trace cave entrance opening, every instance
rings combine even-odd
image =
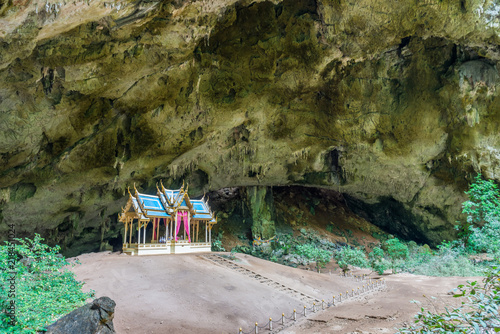
[[[166,189],[161,182],[161,189],[157,186],[157,195],[151,195],[139,193],[134,184],[134,195],[129,191],[129,197],[126,205],[122,209],[119,219],[124,225],[123,253],[134,255],[173,254],[211,252],[211,235],[212,227],[217,224],[217,220],[204,197],[200,199],[191,199],[188,194],[188,188],[183,185],[180,189],[174,190]],[[148,229],[149,223],[153,227]]]

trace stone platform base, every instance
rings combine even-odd
[[[204,253],[211,252],[211,247],[210,243],[190,243],[186,241],[179,241],[175,242],[171,241],[166,243],[149,243],[137,245],[138,244],[123,244],[123,252],[130,255],[152,255],[175,254],[198,253]]]

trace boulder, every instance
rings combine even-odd
[[[108,297],[101,297],[75,310],[63,317],[51,325],[47,327],[47,334],[65,334],[69,333],[90,334],[108,334],[115,333],[114,327],[112,322],[114,315],[115,302]]]

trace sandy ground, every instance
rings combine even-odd
[[[285,292],[260,280],[222,265],[216,264],[199,255],[144,256],[134,257],[117,253],[91,253],[77,257],[82,264],[72,268],[78,279],[86,282],[85,289],[95,289],[97,297],[108,296],[116,302],[114,324],[117,333],[237,333],[241,326],[246,333],[253,331],[255,321],[263,326],[271,316],[278,321],[283,313],[290,317],[294,308],[298,310],[298,321],[280,331],[284,333],[392,333],[404,324],[411,322],[420,305],[412,304],[409,300],[417,300],[426,305],[431,301],[439,307],[444,303],[456,301],[448,292],[459,284],[464,283],[467,278],[455,277],[439,278],[402,274],[385,276],[387,287],[386,291],[372,292],[349,300],[334,307],[314,313],[308,312],[307,318],[301,316],[304,302]],[[318,299],[331,300],[331,296],[359,287],[362,283],[350,278],[343,278],[336,274],[319,274],[315,272],[292,268],[266,261],[247,255],[239,254],[236,263],[275,282]],[[422,295],[433,296],[438,299],[427,299]],[[262,329],[258,333],[269,333]],[[280,327],[275,323],[275,331]]]

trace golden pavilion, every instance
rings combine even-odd
[[[180,189],[174,190],[165,189],[161,182],[161,191],[157,184],[157,195],[140,194],[134,186],[134,196],[129,192],[129,198],[119,217],[119,221],[124,223],[125,228],[123,246],[123,253],[135,255],[173,254],[211,252],[211,231],[217,220],[204,197],[199,200],[190,199],[188,195],[188,188],[184,189],[184,184]],[[152,223],[152,229],[147,229]],[[137,236],[133,235],[135,231],[137,231]]]

